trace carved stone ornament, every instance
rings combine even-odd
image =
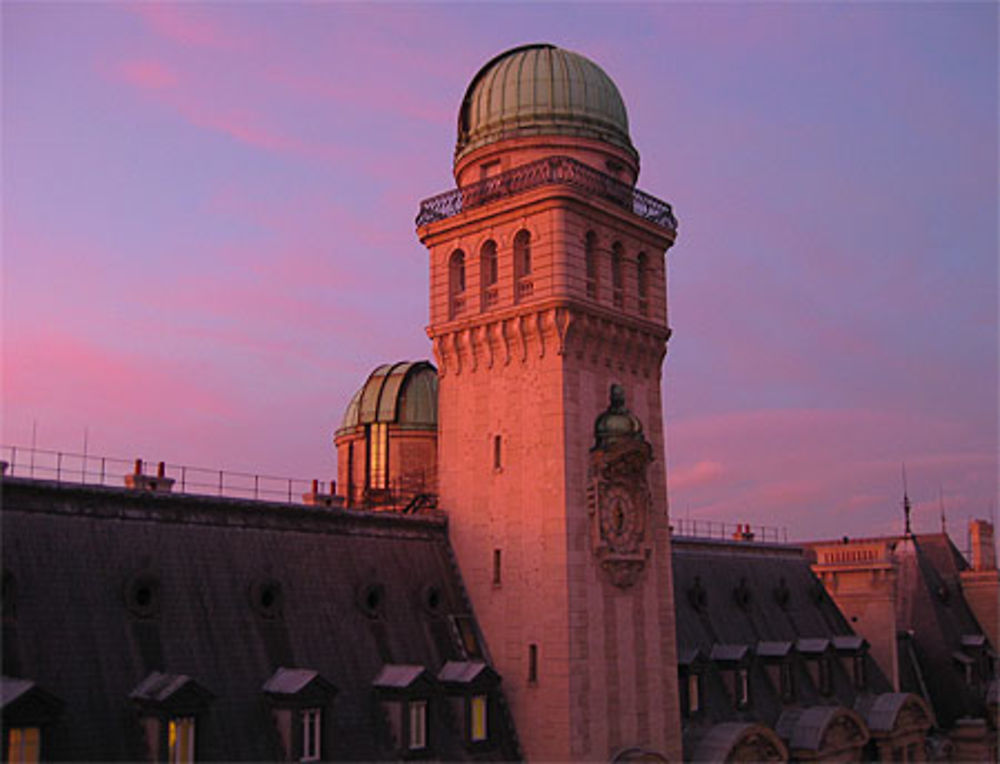
[[[610,406],[595,421],[595,444],[590,453],[588,499],[593,550],[602,568],[616,587],[625,588],[633,586],[644,567],[652,550],[646,541],[651,499],[646,472],[652,459],[652,446],[644,439],[640,421],[626,409],[624,390],[618,385],[611,385]]]

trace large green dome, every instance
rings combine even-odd
[[[564,135],[593,138],[607,142],[635,154],[629,135],[626,108],[616,85],[601,68],[585,57],[549,44],[532,44],[511,49],[490,60],[475,76],[468,87],[459,114],[456,160],[477,148],[505,139],[539,135]]]

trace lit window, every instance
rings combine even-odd
[[[689,673],[687,679],[688,701],[688,714],[696,714],[700,709],[700,678],[698,673]]]
[[[588,298],[597,299],[598,283],[597,244],[597,236],[592,230],[586,234],[585,243],[586,290]]]
[[[622,243],[614,242],[612,249],[612,278],[613,302],[616,307],[622,307],[624,302],[624,290],[623,261],[624,257]]]
[[[423,700],[409,701],[409,750],[421,750],[427,747],[427,701]]]
[[[471,699],[470,715],[471,717],[471,738],[472,742],[481,742],[486,740],[488,736],[488,713],[487,696],[483,695],[474,695]]]
[[[170,718],[168,726],[168,761],[172,764],[191,764],[194,760],[195,732],[195,717]]]
[[[368,436],[368,488],[383,489],[387,487],[387,423],[374,423],[369,425]]]
[[[34,764],[39,761],[40,731],[38,727],[27,727],[23,728],[10,728],[9,733],[9,743],[7,761],[13,764]]]
[[[321,708],[311,708],[302,711],[302,731],[303,735],[302,754],[301,761],[318,761],[321,757],[321,739],[322,723]]]

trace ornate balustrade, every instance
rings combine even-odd
[[[545,185],[563,185],[570,186],[610,202],[670,231],[676,231],[678,224],[671,205],[570,157],[556,156],[531,162],[475,183],[422,200],[415,222],[417,226],[448,218],[470,209],[501,199],[508,198]]]

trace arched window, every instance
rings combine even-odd
[[[514,236],[513,247],[515,274],[515,298],[519,300],[533,295],[533,282],[531,278],[532,268],[532,262],[530,244],[530,233],[526,230],[522,229]]]
[[[624,286],[623,267],[624,253],[623,248],[620,242],[615,242],[612,247],[612,277],[613,303],[615,307],[623,308],[624,302]]]
[[[497,244],[492,240],[487,240],[482,246],[480,252],[480,267],[482,294],[481,301],[482,310],[497,305],[499,295],[497,286],[498,276],[498,267]]]
[[[593,231],[589,231],[586,235],[585,240],[586,291],[587,296],[593,299],[597,299],[598,291],[597,236]]]
[[[640,252],[637,258],[637,281],[638,303],[640,315],[648,315],[648,296],[649,286],[648,259],[645,252]]]
[[[449,261],[449,316],[453,318],[465,310],[465,253],[460,249],[453,252]]]

